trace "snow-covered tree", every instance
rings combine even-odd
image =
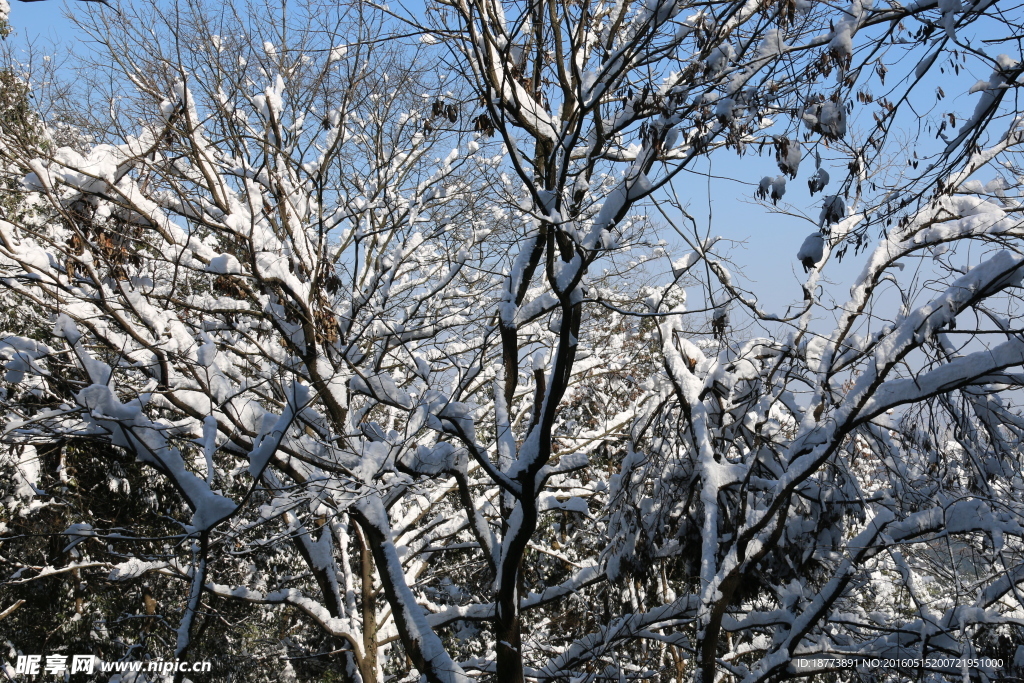
[[[646,313],[661,316],[658,328],[664,372],[648,380],[618,471],[608,484],[607,549],[600,567],[612,582],[637,573],[648,583],[633,610],[530,668],[544,677],[612,676],[625,658],[634,676],[664,665],[665,648],[627,649],[646,639],[673,645],[706,682],[726,673],[754,681],[797,671],[795,654],[886,654],[903,651],[971,654],[977,642],[964,634],[1010,618],[1016,602],[1020,517],[1013,493],[1020,466],[1011,403],[988,395],[980,412],[977,396],[1017,387],[1004,370],[1020,364],[1019,340],[1004,315],[993,329],[951,342],[947,330],[959,314],[1014,304],[1020,260],[1006,231],[1018,230],[1011,191],[994,203],[972,177],[986,164],[1015,152],[1019,141],[1016,116],[987,130],[1020,72],[1017,61],[973,51],[960,35],[977,22],[992,22],[994,4],[885,6],[859,2],[837,8],[813,3],[482,3],[442,2],[427,29],[448,41],[482,98],[481,128],[501,133],[519,177],[532,195],[535,224],[506,284],[508,301],[522,307],[545,296],[560,308],[560,340],[535,403],[540,406],[521,443],[511,444],[511,524],[502,541],[495,635],[498,679],[520,681],[524,669],[518,587],[524,550],[537,525],[544,490],[535,484],[552,455],[564,379],[584,344],[578,325],[595,294],[586,276],[617,244],[622,221],[642,198],[656,199],[694,160],[730,147],[741,154],[769,146],[783,175],[762,183],[778,203],[805,156],[819,158],[809,184],[813,194],[829,184],[820,157],[823,147],[847,157],[847,172],[823,201],[818,232],[798,255],[808,270],[803,311],[787,317],[768,313],[734,279],[714,245],[696,231],[688,238],[693,251],[672,265],[676,276],[700,267],[720,294],[712,315],[665,302],[674,285],[649,298]],[[906,545],[912,547],[888,574],[914,592],[914,558],[929,558],[938,540],[955,531],[963,538],[1018,536],[1014,542],[992,541],[985,572],[972,578],[972,591],[938,608],[931,604],[901,612],[893,604],[879,625],[870,620],[865,578]],[[938,131],[943,143],[921,174],[886,177],[882,165],[903,106],[934,99],[933,91],[918,95],[932,70],[960,70],[964,60],[994,73],[970,89],[982,96],[955,136]],[[964,266],[940,266],[928,285],[904,289],[904,309],[878,332],[876,290],[904,260],[976,239],[987,247]],[[819,305],[817,283],[828,256],[867,248],[872,225],[884,230],[830,335],[810,327]],[[993,488],[994,470],[975,464],[971,496],[951,480],[917,482],[919,461],[949,462],[948,440],[961,433],[980,440],[955,451],[985,461],[1001,441],[1003,483]],[[731,306],[772,331],[747,339],[726,335]],[[931,455],[924,455],[906,428],[919,410],[932,410]],[[695,342],[696,319],[723,338],[710,355]],[[850,131],[861,104],[874,110],[867,133]],[[506,389],[520,372],[513,352],[502,356]],[[514,306],[502,316],[503,337],[515,349]],[[871,95],[890,69],[900,76],[883,98]],[[1001,140],[988,150],[978,148],[987,131]],[[939,410],[960,395],[968,405]],[[891,48],[909,52],[887,65]],[[864,456],[879,464],[864,471]]]
[[[38,312],[36,329],[5,333],[5,465],[14,475],[4,503],[8,530],[55,507],[77,512],[51,552],[13,560],[5,583],[16,587],[85,573],[142,590],[143,625],[117,656],[195,656],[215,637],[239,644],[225,614],[264,630],[259,656],[325,659],[347,680],[582,680],[766,680],[831,673],[837,660],[857,661],[850,678],[993,679],[1017,666],[1023,576],[1019,391],[1024,341],[1015,322],[1023,277],[1019,119],[1011,101],[1022,67],[987,50],[1019,36],[1017,10],[994,2],[831,5],[811,2],[511,2],[444,0],[412,19],[385,7],[313,5],[214,17],[197,3],[93,17],[92,35],[107,48],[115,90],[93,89],[108,123],[89,149],[24,144],[4,127],[0,153],[20,196],[0,217],[0,283]],[[802,170],[812,193],[823,192],[813,234],[792,250],[807,275],[796,312],[770,313],[685,210],[686,173],[700,158],[772,153],[781,174],[747,179],[775,207]],[[972,101],[968,116],[944,112],[929,159],[896,139],[909,114],[935,105],[934,71],[983,69],[992,76],[962,88]],[[87,450],[93,462],[111,462],[112,494],[142,483],[160,514],[136,523],[99,516],[65,466]],[[829,264],[864,253],[864,269],[843,301],[824,285]],[[654,212],[675,225],[682,253],[657,240]],[[920,659],[906,669],[871,668],[871,658]],[[974,30],[997,36],[978,48]]]
[[[24,181],[19,205],[4,214],[7,291],[43,312],[44,334],[6,336],[7,434],[16,445],[8,456],[22,479],[5,502],[13,522],[32,505],[41,449],[100,441],[129,454],[159,473],[176,494],[150,504],[175,521],[124,535],[125,548],[86,540],[109,530],[93,517],[73,520],[59,553],[14,562],[12,583],[53,575],[45,566],[61,564],[59,572],[101,571],[108,581],[137,582],[154,573],[186,583],[177,611],[169,653],[182,656],[192,647],[202,588],[243,603],[292,605],[327,636],[296,653],[343,651],[350,677],[374,678],[377,635],[357,609],[357,589],[373,615],[376,587],[363,583],[349,559],[359,542],[348,525],[351,504],[366,502],[372,520],[384,495],[398,496],[407,486],[395,462],[424,460],[458,468],[451,446],[413,430],[406,440],[385,405],[411,409],[413,384],[423,420],[459,419],[469,410],[446,396],[461,357],[481,353],[469,331],[479,324],[472,291],[486,292],[492,277],[484,265],[497,247],[482,240],[505,219],[477,201],[494,163],[481,145],[453,136],[450,118],[440,121],[419,91],[435,87],[405,65],[415,54],[372,41],[375,25],[341,12],[288,16],[286,24],[268,12],[250,34],[239,19],[225,20],[223,39],[200,15],[183,8],[173,23],[155,9],[102,34],[119,55],[121,74],[139,89],[131,111],[114,113],[104,143],[87,150],[27,144],[13,127],[4,127],[3,161]],[[114,494],[127,491],[126,474],[112,461]],[[61,487],[46,496],[80,495],[80,481]],[[204,47],[179,60],[185,38]],[[118,138],[117,127],[134,121],[138,132]],[[327,30],[313,31],[309,22],[332,21]],[[139,534],[165,541],[137,546]],[[469,340],[461,350],[435,342]],[[262,39],[285,34],[296,44]],[[240,571],[235,554],[252,558]]]

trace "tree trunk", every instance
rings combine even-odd
[[[358,524],[375,563],[400,637],[407,655],[428,683],[443,683],[464,679],[465,674],[449,655],[436,633],[430,628],[423,611],[406,581],[400,559],[390,537],[391,530],[386,518],[387,513],[379,500],[368,498],[353,506],[350,513]]]
[[[363,534],[359,531],[358,535],[360,544],[361,602],[363,629],[364,671],[372,674],[373,678],[364,682],[376,681],[377,669],[377,638],[376,597],[373,585],[373,574],[374,568],[372,554]],[[356,526],[357,532],[360,527]]]
[[[510,595],[500,595],[496,605],[496,617],[495,622],[497,679],[499,683],[524,683],[524,678],[522,652],[521,619],[519,608],[518,590],[513,590]],[[516,579],[518,583],[518,572],[516,572]]]

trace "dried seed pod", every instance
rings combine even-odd
[[[481,132],[486,137],[490,137],[494,135],[495,131],[494,126],[489,116],[486,113],[479,116],[474,119],[474,130],[477,132]]]
[[[219,293],[234,298],[244,298],[245,291],[240,280],[234,276],[226,274],[219,274],[213,281],[213,290]]]

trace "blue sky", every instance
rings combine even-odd
[[[55,2],[51,0],[44,2],[22,2],[12,0],[9,21],[17,33],[8,39],[19,43],[27,41],[50,41],[75,40],[71,22],[64,14],[69,7],[63,2]]]

